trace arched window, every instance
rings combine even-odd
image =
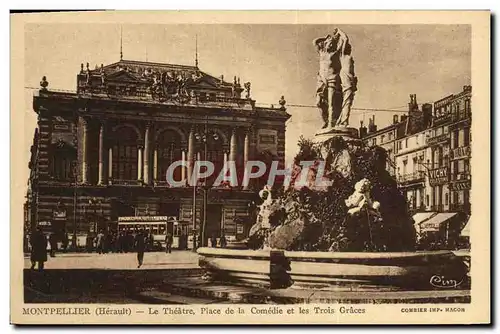
[[[214,172],[211,177],[206,180],[209,185],[213,184],[219,175],[223,167],[224,163],[224,142],[222,137],[216,133],[212,133],[214,134],[208,136],[207,147],[207,161],[213,162],[215,169],[214,167]],[[201,153],[201,159],[204,159],[204,147]]]
[[[160,133],[157,139],[158,164],[157,179],[160,181],[166,181],[166,175],[168,167],[173,163],[182,159],[182,143],[180,135],[174,130],[167,129]],[[182,167],[180,166],[173,171],[173,177],[175,181],[181,181],[182,173]]]
[[[62,141],[60,141],[52,146],[52,174],[55,179],[63,181],[70,181],[74,178],[73,173],[74,165],[76,162],[76,151],[74,147]]]
[[[129,127],[121,127],[114,132],[114,142],[112,150],[112,173],[114,178],[120,180],[137,180],[138,174],[138,136],[135,130]]]

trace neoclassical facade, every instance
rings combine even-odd
[[[234,161],[239,172],[250,159],[278,160],[284,166],[285,124],[289,117],[282,98],[277,107],[257,107],[251,96],[251,85],[235,77],[229,82],[203,72],[196,66],[189,66],[121,60],[116,63],[91,69],[82,65],[77,77],[77,92],[73,93],[51,91],[45,76],[41,83],[41,90],[33,97],[33,109],[38,115],[38,127],[34,136],[30,166],[31,170],[27,204],[29,225],[48,224],[58,234],[69,233],[85,234],[95,228],[97,222],[100,227],[111,227],[122,216],[160,215],[177,216],[181,222],[193,221],[193,198],[196,198],[196,229],[202,220],[202,206],[207,218],[207,235],[223,231],[230,237],[241,237],[247,228],[237,224],[248,224],[249,203],[255,199],[260,184],[232,187],[227,184],[216,187],[211,186],[226,161]],[[166,178],[167,169],[174,162],[184,162],[186,167],[179,166],[173,170],[173,180],[180,181],[191,175],[195,161],[207,159],[215,165],[215,176],[205,180],[207,195],[206,207],[202,205],[199,190],[189,186],[171,187]],[[244,173],[237,173],[240,181]]]

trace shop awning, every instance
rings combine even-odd
[[[413,215],[414,225],[419,225],[426,220],[430,218],[436,214],[436,212],[418,212]]]
[[[466,237],[470,237],[470,218],[467,222],[467,223],[464,228],[463,228],[461,232],[461,236]]]
[[[423,232],[437,232],[442,224],[449,220],[458,214],[459,213],[455,213],[452,212],[448,213],[439,213],[433,217],[432,217],[428,220],[422,223],[420,227]]]

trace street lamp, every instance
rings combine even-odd
[[[203,144],[204,152],[204,161],[208,161],[208,141],[210,140],[219,141],[219,136],[216,132],[208,130],[208,125],[209,124],[205,123],[205,130],[201,133],[195,133],[194,137],[198,143]],[[201,239],[201,247],[206,247],[206,237],[207,213],[208,191],[210,187],[207,183],[205,177],[204,184],[202,187],[203,195],[203,205],[202,222],[200,231]],[[194,181],[193,188],[193,232],[196,228],[196,194],[197,180]],[[195,237],[193,233],[194,244],[195,246]],[[193,250],[197,249],[194,245]]]
[[[97,233],[97,225],[98,227],[97,220],[97,205],[102,205],[102,201],[99,199],[98,201],[98,199],[94,197],[90,199],[89,200],[88,202],[91,209],[93,206],[94,212],[94,220],[95,218],[94,225],[94,233],[98,234]]]
[[[73,161],[73,167],[72,165],[73,173],[74,186],[73,207],[73,224],[72,243],[71,248],[76,251],[77,245],[77,195],[78,183],[77,172],[77,168],[78,166],[77,161]]]

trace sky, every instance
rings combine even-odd
[[[354,99],[353,108],[393,109],[405,111],[410,94],[416,94],[418,103],[432,102],[461,90],[471,82],[471,29],[469,25],[284,25],[259,24],[223,25],[74,24],[29,24],[25,26],[25,109],[26,125],[23,145],[26,151],[25,176],[28,177],[29,150],[36,125],[36,114],[32,109],[33,88],[37,88],[44,74],[49,82],[49,89],[76,90],[76,76],[80,69],[80,64],[89,62],[92,68],[118,61],[120,56],[120,30],[122,31],[123,59],[190,65],[194,65],[197,38],[199,67],[203,71],[217,77],[223,75],[229,81],[236,75],[244,82],[250,81],[252,85],[252,97],[260,105],[277,104],[283,94],[288,104],[314,106],[316,81],[319,60],[312,43],[313,39],[331,33],[335,27],[342,29],[350,38],[358,83],[358,90]],[[312,137],[322,124],[320,113],[315,107],[303,108],[289,106],[287,110],[292,116],[287,124],[286,141],[286,158],[291,161],[297,150],[297,141],[300,136]],[[349,126],[359,127],[359,122],[374,116],[379,129],[391,123],[393,112],[353,110]]]

